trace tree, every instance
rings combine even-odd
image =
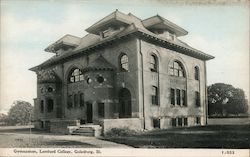
[[[213,115],[226,116],[229,114],[237,115],[239,114],[243,114],[247,113],[248,109],[248,103],[245,97],[245,94],[243,90],[238,88],[235,88],[231,85],[222,83],[217,83],[210,85],[208,88],[208,113],[210,116]]]
[[[16,125],[18,124],[23,125],[27,125],[33,116],[33,107],[30,103],[25,101],[17,100],[18,101],[14,101],[13,105],[10,109],[8,113],[8,124],[11,125]]]
[[[6,125],[8,116],[7,115],[7,114],[0,113],[0,127],[2,125]]]

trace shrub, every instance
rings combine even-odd
[[[138,132],[134,130],[130,130],[129,128],[113,128],[107,132],[106,135],[106,136],[113,137],[124,136],[128,136],[138,134]]]

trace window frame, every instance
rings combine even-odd
[[[72,95],[68,95],[67,100],[68,100],[67,103],[67,108],[69,109],[73,108],[73,95],[71,94]]]
[[[152,86],[152,87],[151,91],[152,89],[151,101],[152,105],[159,105],[159,99],[158,101],[159,97],[159,93],[158,88],[157,86]]]
[[[171,98],[170,102],[171,100],[171,105],[175,106],[176,103],[175,102],[176,98],[174,97],[176,97],[175,90],[174,88],[170,88],[170,100]]]
[[[170,75],[178,77],[181,77],[186,78],[186,74],[183,64],[179,61],[175,60],[175,62],[174,60],[170,66]]]
[[[156,129],[160,129],[161,127],[161,121],[160,123],[161,119],[159,118],[153,118],[152,120],[153,128]]]
[[[53,112],[54,108],[54,100],[52,98],[48,98],[46,101],[47,111],[49,113]]]
[[[70,83],[74,83],[79,82],[84,80],[83,73],[81,69],[79,68],[75,68],[73,69],[72,69],[68,77],[68,82]]]
[[[119,59],[120,69],[122,72],[128,72],[129,70],[129,60],[128,55],[123,53],[123,55],[122,53]]]
[[[44,100],[40,100],[40,113],[44,113]]]
[[[201,107],[200,94],[200,92],[196,91],[195,92],[195,106],[197,107]]]
[[[200,79],[200,70],[198,66],[195,66],[194,69],[195,72],[194,73],[195,77],[194,75],[195,80],[199,81]]]
[[[79,93],[79,101],[80,107],[84,107],[84,93]]]
[[[195,120],[195,124],[197,125],[201,125],[201,117],[199,116],[197,116]]]
[[[151,54],[150,57],[150,68],[151,72],[158,72],[158,58],[155,54]]]

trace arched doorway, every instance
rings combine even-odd
[[[125,88],[122,88],[119,92],[119,118],[131,118],[132,113],[131,104],[131,94],[129,90]]]

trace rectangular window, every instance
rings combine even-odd
[[[77,107],[78,105],[78,101],[77,96],[79,95],[75,94],[74,95],[74,107]]]
[[[100,118],[104,118],[105,114],[104,103],[98,103],[98,117]]]
[[[178,126],[182,126],[182,118],[177,118],[178,120]]]
[[[73,107],[73,103],[72,98],[74,96],[70,95],[69,94],[68,99],[67,108],[69,109]]]
[[[153,127],[156,128],[160,128],[160,119],[153,119]]]
[[[195,94],[195,99],[196,107],[200,107],[200,93],[196,91]]]
[[[80,107],[84,107],[84,94],[82,93],[80,93]]]
[[[196,124],[199,125],[201,124],[201,118],[200,117],[196,117]]]
[[[188,126],[188,119],[186,118],[184,118],[184,126]]]
[[[180,95],[180,89],[177,89],[176,92],[177,101],[177,105],[180,105],[181,99],[181,95],[180,97],[181,93]]]
[[[44,100],[41,100],[40,103],[40,112],[43,113],[44,113]]]
[[[182,97],[182,104],[183,106],[187,106],[186,97],[186,91],[184,90],[182,90],[182,95],[181,93]]]
[[[171,121],[172,126],[175,127],[176,127],[176,118],[172,118]]]
[[[44,126],[44,122],[42,120],[40,123],[40,126],[43,130]]]
[[[170,94],[171,100],[171,104],[174,105],[175,105],[175,89],[172,89],[171,87],[171,96]]]
[[[158,105],[158,88],[154,86],[152,86],[152,104],[154,105]]]

